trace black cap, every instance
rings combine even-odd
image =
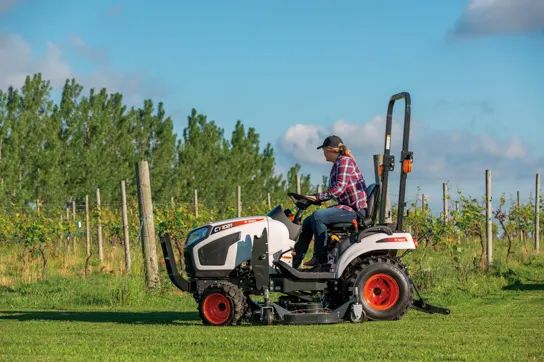
[[[317,147],[317,149],[320,149],[324,147],[337,147],[341,144],[343,144],[342,140],[337,136],[335,135],[331,135],[326,138],[321,146]]]

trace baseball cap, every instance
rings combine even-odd
[[[333,135],[331,135],[326,138],[321,146],[317,147],[317,149],[320,149],[324,147],[337,147],[341,144],[343,143],[339,136]]]

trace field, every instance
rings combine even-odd
[[[448,255],[438,252],[428,259],[422,272],[416,268],[417,254],[406,259],[412,264],[413,273],[424,287],[430,302],[450,307],[453,313],[449,316],[427,315],[411,309],[401,321],[309,326],[243,326],[215,328],[202,326],[195,304],[189,295],[174,290],[166,279],[160,292],[146,293],[141,277],[95,273],[87,278],[54,275],[45,280],[0,287],[0,360],[108,359],[113,360],[168,358],[183,360],[200,359],[218,360],[297,360],[301,359],[370,360],[544,360],[544,257],[531,256],[510,262],[508,267],[498,261],[496,267],[484,273],[471,269],[464,276],[440,266]],[[467,251],[467,264],[471,256]]]

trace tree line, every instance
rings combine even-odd
[[[226,136],[224,130],[194,108],[187,118],[187,123],[180,138],[174,132],[173,121],[161,102],[155,104],[152,100],[144,100],[142,107],[126,106],[121,93],[110,93],[105,89],[90,89],[85,95],[83,86],[74,79],[66,80],[59,97],[53,94],[50,82],[42,78],[41,74],[35,74],[27,77],[20,90],[13,87],[0,91],[0,206],[5,208],[34,206],[38,203],[54,208],[61,207],[71,200],[81,203],[87,193],[92,195],[96,188],[100,188],[104,203],[120,201],[119,180],[128,180],[128,192],[135,193],[135,163],[142,159],[149,160],[154,202],[165,203],[173,198],[188,203],[193,197],[194,189],[198,189],[200,202],[209,207],[219,207],[226,204],[235,204],[237,185],[242,187],[245,203],[251,204],[265,201],[269,192],[275,200],[283,198],[287,190],[296,190],[296,174],[300,173],[300,165],[293,165],[286,175],[277,173],[274,149],[269,143],[261,147],[260,136],[254,128],[247,128],[238,120],[230,137]],[[310,185],[310,175],[301,175],[301,189],[307,191],[316,187]]]

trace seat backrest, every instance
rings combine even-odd
[[[374,183],[366,187],[367,199],[367,218],[371,218],[373,224],[375,223],[378,209],[379,209],[378,205],[380,185]]]

